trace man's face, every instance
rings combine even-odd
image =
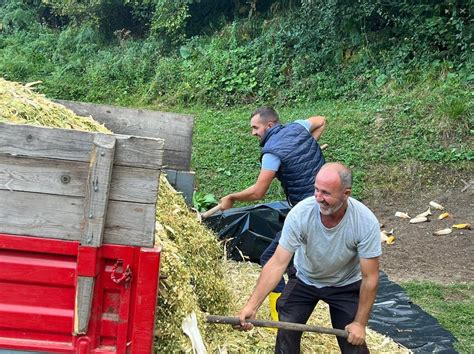
[[[265,123],[261,121],[260,116],[261,115],[257,114],[256,115],[252,117],[250,122],[252,131],[252,135],[255,136],[260,140],[261,140],[263,136],[268,129],[273,126],[274,123],[272,122]]]
[[[316,177],[314,194],[316,199],[320,206],[320,211],[322,215],[333,215],[343,207],[347,201],[350,194],[351,189],[342,187],[339,175],[336,171],[321,170]]]

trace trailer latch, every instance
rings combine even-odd
[[[124,272],[120,274],[121,273],[117,273],[117,270],[121,265],[122,267],[123,261],[118,259],[112,268],[111,277],[111,279],[114,283],[119,284],[123,282],[125,283],[125,287],[127,287],[132,278],[132,273],[129,263],[126,267]]]

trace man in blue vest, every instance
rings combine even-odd
[[[262,107],[252,113],[250,122],[253,135],[259,139],[262,148],[261,157],[261,169],[255,184],[244,190],[227,195],[220,200],[220,206],[223,211],[232,207],[235,201],[256,201],[262,199],[267,192],[273,179],[276,178],[280,181],[290,206],[293,206],[305,198],[313,195],[315,176],[325,162],[323,155],[317,140],[319,139],[325,128],[325,118],[321,116],[313,116],[305,120],[300,120],[284,125],[280,124],[277,112],[269,107]],[[283,277],[274,290],[269,294],[270,312],[273,320],[278,320],[278,314],[276,310],[276,302],[285,285]],[[279,232],[271,244],[263,253],[260,260],[262,267],[270,259],[277,247],[281,232]]]

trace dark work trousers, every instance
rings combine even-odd
[[[280,321],[282,321],[305,324],[313,311],[319,300],[323,300],[329,305],[332,324],[333,328],[343,329],[354,320],[358,308],[359,292],[361,281],[341,287],[330,287],[318,288],[306,284],[299,280],[296,276],[294,267],[288,270],[289,280],[281,296],[276,303]],[[300,345],[302,332],[285,330],[278,330],[275,349],[275,353],[284,354],[300,353]],[[351,345],[345,338],[337,337],[338,344],[343,354],[348,353],[370,353],[365,343],[360,346]]]
[[[260,263],[262,267],[266,264],[273,255],[275,252],[279,242],[279,240],[281,236],[281,231],[280,231],[276,233],[275,237],[271,243],[260,256]],[[283,277],[282,277],[277,285],[274,289],[273,292],[282,293],[285,286],[285,282]]]

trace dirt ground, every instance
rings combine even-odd
[[[381,268],[393,281],[398,282],[410,280],[428,280],[444,284],[468,282],[474,281],[474,179],[465,178],[458,178],[456,183],[448,189],[434,192],[424,191],[414,189],[402,196],[387,198],[382,202],[377,198],[372,198],[364,201],[374,212],[387,231],[392,229],[396,240],[394,244],[390,245],[383,244],[383,255],[381,259]],[[431,208],[430,222],[410,224],[408,219],[401,219],[394,216],[397,211],[404,212],[413,217],[427,210],[432,200],[441,204],[450,215],[447,219],[439,220],[438,216],[444,212]],[[471,223],[473,230],[453,230],[452,234],[441,236],[433,236],[434,231],[446,228],[458,223]]]

